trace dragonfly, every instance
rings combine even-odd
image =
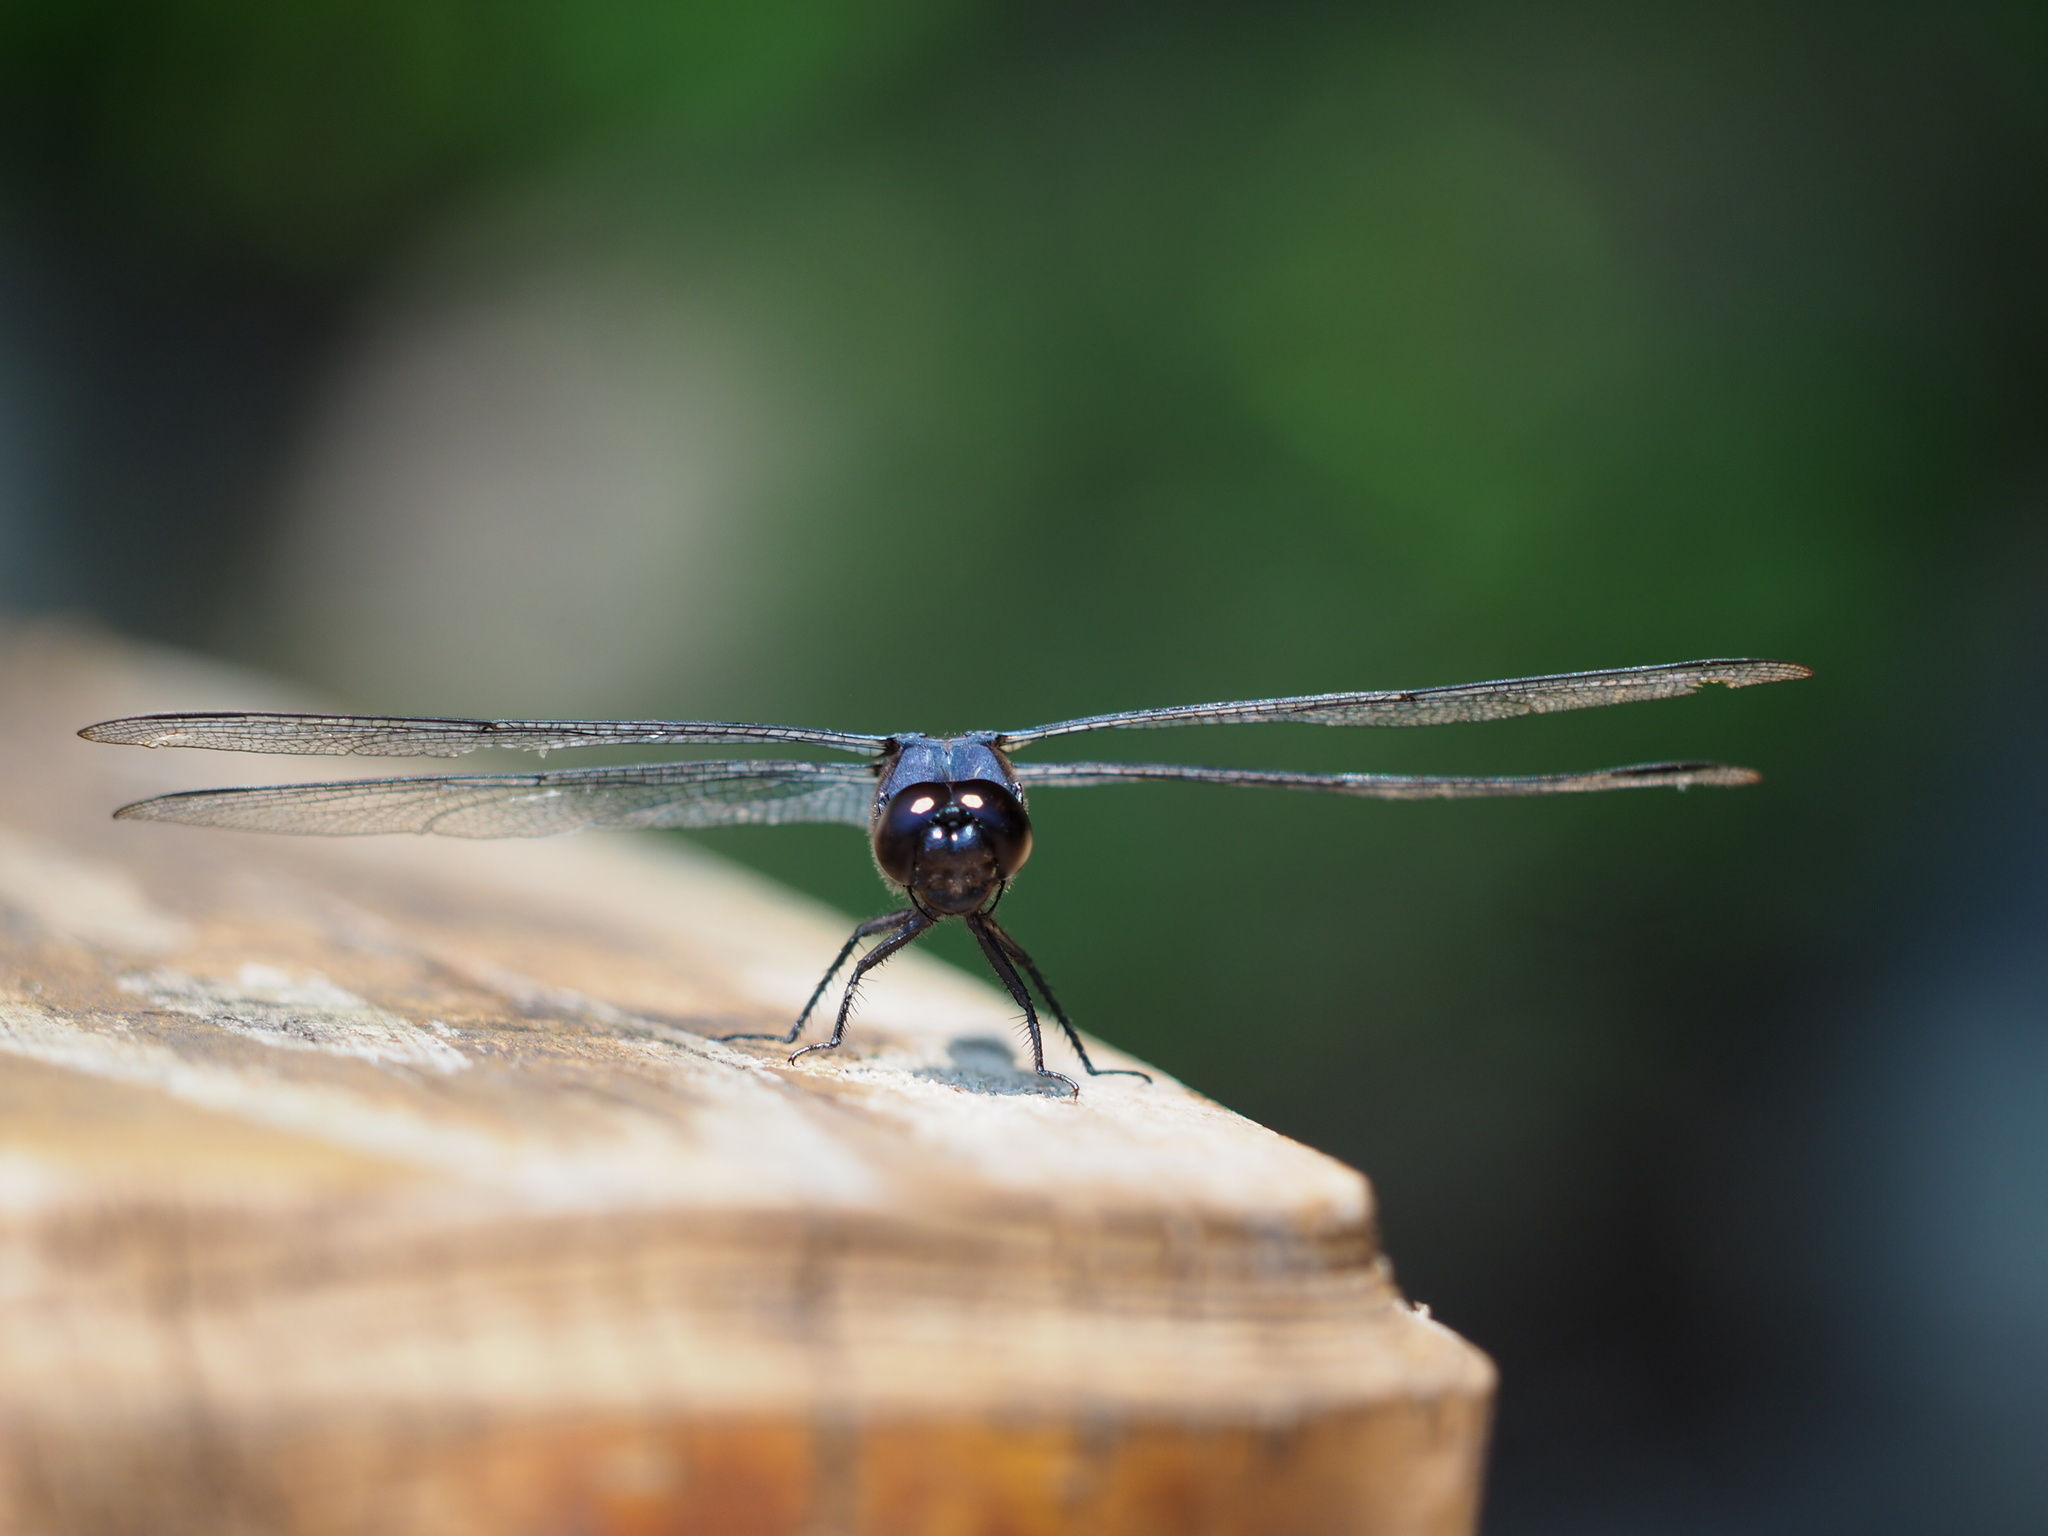
[[[473,838],[535,837],[580,830],[834,823],[865,827],[878,873],[905,904],[855,927],[786,1034],[731,1034],[722,1039],[798,1042],[838,974],[866,943],[846,980],[829,1038],[797,1049],[787,1061],[840,1047],[862,981],[944,920],[962,921],[999,981],[1022,1012],[1035,1072],[1079,1097],[1077,1080],[1049,1067],[1034,987],[1088,1076],[1150,1076],[1134,1069],[1098,1067],[1036,963],[994,914],[1033,849],[1028,795],[1043,790],[1168,781],[1313,792],[1380,800],[1463,799],[1754,784],[1756,771],[1707,761],[1657,762],[1574,773],[1500,777],[1300,772],[1115,761],[1015,762],[1012,754],[1058,738],[1101,731],[1263,723],[1403,727],[1486,721],[1690,695],[1711,684],[1739,688],[1810,677],[1802,665],[1762,659],[1718,659],[1395,691],[1343,692],[1122,711],[1009,731],[867,734],[740,722],[495,720],[230,712],[143,715],[103,722],[78,733],[92,742],[301,755],[450,758],[488,747],[544,753],[572,748],[665,745],[807,747],[848,754],[856,761],[708,760],[528,773],[379,778],[176,792],[120,807],[115,818],[276,833],[329,836],[406,833]]]

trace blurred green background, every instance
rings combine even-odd
[[[867,730],[1000,727],[1127,707],[1740,655],[1803,660],[1814,682],[1618,711],[1420,733],[1271,728],[1090,741],[1087,754],[1319,769],[1511,773],[1699,756],[1759,766],[1757,790],[1386,807],[1168,786],[1040,795],[1038,855],[1005,910],[1085,1026],[1374,1176],[1403,1284],[1498,1358],[1505,1374],[1489,1531],[2037,1531],[2048,1527],[2048,853],[2043,498],[2048,478],[2048,11],[2022,4],[1010,4],[995,0],[502,0],[0,0],[0,597],[263,664],[376,711],[758,718]],[[885,900],[857,835],[803,827],[705,835],[715,849],[861,914]]]

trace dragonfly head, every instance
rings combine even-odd
[[[950,783],[932,781],[911,784],[893,795],[874,825],[873,844],[878,867],[889,880],[907,889],[932,912],[962,916],[984,910],[1029,858],[1032,842],[1029,819],[1021,802],[1007,787],[989,780],[974,779]]]

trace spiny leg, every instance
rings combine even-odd
[[[1058,1022],[1089,1075],[1135,1075],[1149,1083],[1153,1081],[1150,1074],[1136,1069],[1099,1069],[1094,1066],[1076,1029],[1031,957],[1014,938],[992,918],[984,916],[983,920],[1007,953],[1023,966]]]
[[[1025,1013],[1034,1066],[1038,1075],[1066,1083],[1075,1098],[1079,1096],[1078,1083],[1045,1065],[1040,1023],[1029,992],[996,934],[995,925],[983,915],[969,915],[963,919],[976,938],[992,968]]]
[[[857,926],[820,981],[792,1027],[786,1034],[740,1033],[718,1037],[721,1041],[750,1040],[772,1040],[792,1045],[802,1033],[811,1015],[836,975],[862,940],[875,934],[897,928],[916,915],[915,908],[907,908],[863,922]]]
[[[801,1048],[788,1058],[793,1066],[801,1056],[812,1051],[836,1049],[841,1043],[858,988],[865,975],[912,942],[935,924],[933,919],[920,910],[911,909],[896,932],[881,942],[856,964],[848,980],[832,1033],[828,1041]]]

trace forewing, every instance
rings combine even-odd
[[[379,779],[173,793],[127,806],[116,817],[258,831],[331,836],[405,832],[474,838],[535,837],[580,830],[816,822],[866,825],[877,780],[867,765],[781,761],[681,763],[517,775]]]
[[[1810,669],[1796,664],[1758,659],[1724,659],[1603,671],[1562,674],[1406,691],[1337,693],[1183,706],[1086,717],[1003,734],[998,743],[1009,749],[1056,736],[1102,729],[1289,722],[1339,726],[1408,727],[1499,719],[1686,695],[1711,682],[1735,688],[1809,677]]]
[[[887,738],[806,728],[726,722],[481,720],[258,713],[189,713],[131,717],[95,724],[78,733],[88,740],[153,747],[188,747],[294,755],[459,756],[486,746],[543,752],[580,747],[628,745],[778,743],[811,745],[864,754],[876,753]]]
[[[1216,768],[1171,764],[1081,763],[1014,765],[1018,780],[1029,790],[1168,780],[1331,793],[1390,800],[1514,797],[1644,788],[1733,787],[1757,782],[1761,776],[1752,769],[1705,762],[1675,762],[1626,766],[1576,774],[1488,777],[1348,773],[1326,774]]]

